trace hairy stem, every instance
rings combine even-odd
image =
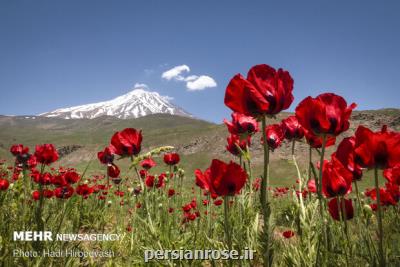
[[[317,190],[319,203],[319,210],[322,223],[323,238],[324,250],[324,254],[325,256],[325,252],[328,248],[328,242],[327,229],[326,225],[324,221],[325,220],[324,211],[324,200],[322,194],[322,180],[323,172],[324,158],[326,146],[326,142],[327,138],[325,134],[323,137],[322,144],[322,149],[320,155],[319,177],[318,178]],[[325,260],[325,257],[322,258]]]
[[[227,242],[229,251],[232,251],[232,242],[230,225],[229,218],[229,198],[228,196],[224,196],[224,223],[225,235]],[[229,266],[232,266],[232,262],[233,261],[229,260]]]
[[[379,266],[385,266],[385,260],[383,244],[383,235],[382,216],[381,199],[379,186],[378,175],[378,170],[375,166],[374,172],[375,182],[375,187],[377,198],[377,215],[378,227],[379,247]]]
[[[262,128],[263,138],[264,160],[264,170],[261,185],[260,192],[261,190],[260,198],[261,206],[263,217],[264,222],[263,233],[262,232],[263,238],[261,239],[265,241],[264,248],[264,266],[270,266],[270,247],[269,226],[270,212],[271,214],[270,208],[270,204],[268,198],[268,193],[267,189],[269,185],[269,147],[267,141],[265,128],[266,126],[266,118],[264,114],[262,117]]]

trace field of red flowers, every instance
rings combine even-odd
[[[0,261],[2,266],[128,266],[144,265],[144,250],[236,250],[242,253],[245,249],[255,250],[254,259],[223,260],[155,259],[150,262],[155,266],[393,266],[400,266],[400,134],[383,125],[380,131],[374,132],[360,125],[353,136],[344,138],[333,154],[327,156],[326,148],[335,144],[338,137],[350,128],[349,118],[356,104],[348,104],[344,98],[330,92],[306,98],[296,107],[294,115],[270,125],[266,125],[266,117],[274,118],[276,114],[289,108],[293,101],[293,80],[288,71],[263,64],[252,67],[245,78],[240,73],[232,78],[226,89],[224,103],[233,111],[231,120],[225,120],[228,132],[226,149],[236,157],[236,161],[226,162],[211,158],[209,168],[186,174],[174,147],[167,146],[148,151],[141,151],[142,135],[139,129],[127,128],[115,133],[110,140],[110,144],[97,154],[98,159],[104,166],[104,170],[96,175],[77,172],[74,168],[51,167],[58,159],[57,149],[51,144],[39,144],[33,149],[18,143],[9,148],[16,162],[0,162],[0,216],[1,220]],[[71,242],[13,241],[13,231],[51,231],[54,235],[58,233],[114,233],[122,235],[120,240],[104,242],[77,241]],[[280,148],[282,142],[290,142],[292,146],[292,166],[297,170],[297,180],[293,181],[293,187],[273,188],[269,186],[269,170],[275,167],[269,161],[269,155]],[[15,257],[14,250],[34,251],[78,249],[82,251],[114,251],[114,257]],[[262,174],[252,171],[251,145],[255,142],[261,142],[264,149],[264,168]],[[298,142],[308,143],[310,159],[306,166],[298,166],[295,147]],[[372,172],[375,186],[360,192],[358,184],[366,171]],[[130,161],[128,177],[123,177],[118,166],[120,161]],[[152,168],[157,165],[165,166],[164,173],[155,173]],[[261,140],[255,140],[253,135],[260,130],[262,134]],[[192,183],[192,188],[184,188],[184,183]],[[311,159],[319,157],[317,163]]]

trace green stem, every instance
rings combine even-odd
[[[264,246],[264,266],[270,267],[270,243],[269,230],[270,208],[270,204],[268,200],[268,193],[267,189],[269,184],[269,147],[267,142],[266,131],[265,132],[266,124],[266,118],[264,114],[262,117],[262,130],[263,138],[264,160],[264,171],[261,183],[260,194],[261,209],[262,209],[264,223],[263,235],[262,241],[263,239],[265,243]]]
[[[355,189],[356,193],[357,200],[359,209],[358,208],[359,212],[360,214],[362,210],[362,205],[359,193],[358,184],[356,180],[354,180]]]
[[[313,147],[309,146],[309,156],[308,161],[309,159],[308,170],[308,177],[307,182],[311,179],[312,171],[312,148]]]
[[[253,190],[252,186],[253,188],[252,182],[253,184],[252,178],[252,174],[251,163],[250,156],[247,160],[248,175],[249,185],[249,191],[250,193],[249,198],[249,202],[248,202],[250,206],[252,203],[252,196]]]
[[[27,225],[29,220],[27,217],[27,209],[26,209],[30,191],[30,185],[29,181],[30,177],[28,176],[26,168],[24,168],[23,171],[24,192],[24,196],[22,205],[23,213],[23,229],[26,230],[27,230]]]
[[[358,213],[361,219],[361,223],[365,226],[360,228],[362,234],[363,231],[367,232],[364,239],[367,246],[368,251],[371,258],[371,262],[375,261],[374,260],[371,250],[370,245],[371,243],[375,254],[377,255],[376,249],[373,241],[369,231],[369,226],[366,219],[366,215],[363,209],[359,192],[357,180],[354,181],[354,182],[356,194],[358,205]]]
[[[299,167],[297,163],[296,157],[294,151],[295,153],[295,140],[293,140],[292,143],[292,156],[293,162],[296,168],[298,179],[299,189],[298,187],[299,193],[299,203],[300,207],[298,215],[298,233],[301,237],[301,221],[302,223],[304,216],[305,218],[305,210],[302,193],[303,188],[302,187],[302,181],[301,172]]]
[[[312,148],[310,144],[309,149],[308,168],[308,172],[307,183],[308,185],[308,183],[312,178],[313,165],[312,160]],[[311,192],[309,195],[308,193],[308,197],[310,201],[312,197],[312,196]]]
[[[317,189],[319,204],[319,210],[322,223],[323,233],[324,254],[326,253],[325,252],[328,248],[328,242],[327,229],[326,225],[324,221],[325,220],[324,211],[324,200],[322,194],[322,180],[323,172],[324,158],[327,138],[326,135],[323,135],[322,145],[322,149],[320,155],[320,164],[318,181],[317,185]],[[323,256],[324,261],[327,260]]]
[[[134,168],[137,176],[141,184],[143,197],[143,204],[145,211],[145,212],[147,215],[147,219],[151,230],[153,235],[155,233],[155,229],[153,223],[150,213],[148,205],[147,196],[148,196],[147,192],[147,188],[145,187],[143,182],[138,171],[136,167]]]
[[[225,235],[227,242],[229,251],[232,251],[232,245],[231,232],[229,220],[229,196],[224,196],[224,223]],[[232,260],[229,260],[229,266],[232,266]]]
[[[347,241],[347,244],[349,248],[350,256],[351,254],[351,246],[348,232],[347,217],[345,206],[345,201],[343,197],[338,196],[337,198],[338,212],[340,215],[340,219],[342,222],[344,226],[344,233],[346,237]],[[346,253],[346,249],[344,249],[345,259],[346,257],[346,263],[348,267],[349,265],[349,257],[347,251]]]
[[[210,238],[212,238],[212,234],[211,217],[211,201],[210,192],[207,196],[208,203],[207,204],[207,220],[208,236]]]
[[[375,166],[374,172],[375,182],[375,187],[377,198],[377,213],[378,227],[379,247],[379,266],[381,266],[381,267],[386,265],[385,260],[383,244],[383,233],[382,218],[381,201],[379,185],[378,176],[378,170]]]

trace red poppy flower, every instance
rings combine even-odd
[[[192,208],[192,209],[196,209],[197,207],[197,203],[196,198],[193,198],[191,202],[190,203],[190,204]]]
[[[145,183],[147,187],[152,188],[154,185],[155,177],[151,175],[148,175],[145,180]]]
[[[178,164],[180,162],[180,158],[179,154],[175,153],[167,153],[166,155],[165,153],[163,160],[164,158],[164,163],[168,164],[166,165],[172,165],[170,166]]]
[[[384,172],[383,173],[385,178],[391,183],[395,184],[400,185],[400,163],[392,168],[384,170]]]
[[[310,179],[307,184],[308,191],[312,193],[316,193],[317,191],[316,184],[314,179]]]
[[[336,136],[345,131],[348,130],[350,124],[349,119],[353,109],[357,106],[354,103],[349,106],[343,97],[330,93],[325,93],[315,97],[317,98],[308,97],[301,101],[296,110],[296,116],[300,124],[308,131],[314,135],[321,136],[325,135]]]
[[[44,189],[43,192],[43,196],[46,198],[50,198],[54,196],[54,192],[53,191],[48,189]]]
[[[111,164],[107,166],[107,173],[109,177],[114,178],[118,178],[120,174],[120,170],[118,166],[114,164]]]
[[[156,162],[151,158],[147,158],[140,162],[141,167],[147,170],[151,169],[152,167],[156,166]]]
[[[17,156],[23,154],[27,154],[29,151],[29,147],[25,147],[21,144],[15,144],[11,146],[10,151],[14,156]]]
[[[322,183],[322,190],[325,196],[329,198],[338,196],[342,196],[350,192],[352,188],[352,180],[353,176],[351,172],[346,169],[337,159],[333,158],[329,162],[325,160],[323,168]]]
[[[58,153],[53,144],[45,144],[41,145],[37,145],[35,151],[35,155],[37,162],[48,165],[56,161],[59,157]]]
[[[72,184],[74,184],[80,180],[80,177],[78,173],[74,171],[69,171],[64,174],[64,179],[65,179],[67,183]]]
[[[67,185],[67,181],[65,179],[64,174],[58,174],[60,175],[56,175],[52,176],[52,184],[59,186],[63,186]],[[40,174],[35,172],[34,172],[30,175],[34,178],[32,179],[35,179],[34,176]]]
[[[237,112],[233,112],[231,116],[232,118],[232,122],[225,119],[224,120],[229,132],[234,135],[250,135],[255,133],[259,131],[258,123],[253,117],[242,114]]]
[[[313,148],[322,148],[323,138],[315,135],[307,131],[305,131],[305,135],[307,143]],[[332,136],[327,136],[325,147],[328,147],[334,145],[336,141],[336,137]]]
[[[171,188],[171,189],[168,190],[168,197],[171,197],[175,195],[175,190]]]
[[[0,190],[4,191],[8,189],[9,185],[9,184],[8,180],[4,179],[0,179]]]
[[[215,193],[220,196],[233,195],[238,194],[244,185],[247,179],[247,175],[245,171],[241,167],[241,166],[233,162],[228,163],[228,164],[214,158],[210,167],[210,171],[211,191]]]
[[[73,194],[74,190],[71,186],[67,185],[66,186],[58,187],[55,189],[54,190],[54,194],[57,198],[66,199],[70,198]]]
[[[36,190],[37,191],[33,191],[32,194],[32,199],[36,201],[40,199],[40,192]]]
[[[189,204],[185,204],[182,208],[183,211],[185,212],[189,212],[192,208],[192,207],[191,203],[187,203]]]
[[[246,138],[241,140],[239,136],[231,134],[227,139],[227,144],[226,149],[233,155],[237,156],[241,155],[241,152],[238,147],[243,151],[247,151],[247,146],[250,145],[250,136],[246,137]]]
[[[265,128],[266,134],[267,142],[270,149],[273,150],[279,147],[281,144],[284,138],[284,133],[282,128],[280,124],[271,124],[273,125],[269,125]],[[263,144],[263,137],[261,140]]]
[[[400,163],[400,133],[388,131],[386,126],[383,126],[381,131],[373,132],[369,129],[363,126],[359,126],[355,134],[355,162],[365,168],[377,168],[384,169],[393,167]]]
[[[238,74],[233,77],[227,87],[224,101],[226,106],[237,112],[250,116],[257,117],[258,115],[265,114],[274,115],[285,109],[289,108],[294,99],[292,94],[293,86],[293,80],[289,73],[281,69],[276,70],[268,65],[262,64],[251,67],[249,71],[246,80],[242,75]]]
[[[167,174],[163,173],[159,175],[158,178],[156,185],[156,188],[161,188],[165,186],[165,181],[166,175]]]
[[[144,179],[147,175],[147,171],[142,169],[142,170],[139,171],[139,174],[142,179]]]
[[[201,170],[197,169],[195,171],[195,182],[197,186],[204,190],[209,191],[210,191],[211,184],[210,175],[210,169],[208,169],[203,173]]]
[[[43,185],[48,185],[52,183],[53,181],[53,177],[50,173],[46,172],[42,174],[38,173],[37,174],[33,176],[33,180],[37,183],[39,183]]]
[[[121,197],[123,197],[125,193],[122,191],[118,190],[114,192],[115,195]]]
[[[102,164],[109,164],[113,163],[114,157],[113,151],[115,150],[112,146],[108,146],[110,147],[106,147],[103,151],[98,152],[97,156],[99,160]]]
[[[93,187],[90,187],[86,184],[81,184],[83,185],[78,185],[76,188],[76,193],[81,196],[86,198],[87,197],[94,192],[94,191]]]
[[[261,178],[256,178],[253,182],[252,186],[254,191],[258,191],[260,189],[261,185]]]
[[[305,132],[303,128],[298,121],[296,117],[297,116],[290,116],[283,120],[282,121],[282,128],[286,139],[289,140],[299,140],[303,138],[305,134]]]
[[[223,201],[222,199],[218,199],[214,201],[214,205],[217,206],[218,206],[222,205]]]
[[[369,204],[369,205],[372,210],[373,211],[377,211],[378,207],[376,203],[373,203]]]
[[[348,220],[353,218],[354,216],[354,211],[351,199],[341,199],[340,204],[340,208],[338,205],[338,199],[336,198],[332,198],[328,203],[328,210],[331,216],[334,220],[340,221],[340,215],[341,213],[343,218],[344,219]],[[344,213],[343,215],[343,210],[342,205],[344,205]],[[340,209],[340,213],[339,212]]]
[[[29,157],[26,163],[26,168],[31,169],[35,168],[37,165],[37,160],[35,156],[33,155],[29,155]]]
[[[198,216],[194,213],[186,212],[184,214],[184,218],[182,222],[182,223],[186,223],[190,221],[194,221],[197,217]]]
[[[400,186],[396,184],[392,183],[385,183],[386,191],[394,201],[396,204],[392,204],[394,202],[390,202],[392,203],[390,204],[395,205],[399,202],[400,198]]]
[[[354,156],[355,137],[347,137],[349,138],[344,138],[337,148],[337,151],[331,156],[336,158],[341,162],[343,166],[349,170],[353,175],[353,181],[360,180],[362,177],[362,169],[359,165],[354,162],[355,154]]]
[[[293,231],[289,230],[282,232],[282,236],[288,239],[294,236],[295,234]]]
[[[379,187],[380,199],[381,205],[384,206],[396,205],[399,199],[397,198],[400,196],[400,192],[398,195],[395,191],[399,192],[399,190],[398,186],[394,185],[389,183],[387,183],[385,188],[381,187],[380,189]],[[377,192],[375,188],[373,189],[365,191],[365,195],[369,197],[376,202],[377,198]]]
[[[127,128],[120,132],[116,132],[112,137],[111,140],[111,145],[112,145],[114,149],[112,149],[115,154],[122,156],[131,156],[139,154],[141,150],[142,135],[141,131],[139,131],[133,128]]]

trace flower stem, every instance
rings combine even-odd
[[[340,217],[343,223],[344,227],[344,233],[346,237],[348,249],[349,249],[349,255],[348,254],[344,248],[344,251],[345,253],[347,266],[349,266],[349,256],[350,254],[350,259],[352,254],[351,249],[351,243],[348,231],[347,216],[345,205],[345,199],[342,197],[338,196],[337,199],[339,207],[338,206],[338,211],[341,215]]]
[[[369,226],[367,220],[366,215],[363,209],[361,200],[359,192],[357,180],[354,181],[356,195],[358,204],[358,213],[361,221],[364,227],[361,227],[360,229],[362,234],[363,231],[367,233],[365,235],[366,237],[364,239],[367,246],[368,251],[371,258],[371,262],[374,260],[372,254],[371,250],[370,245],[371,244],[373,248],[375,254],[377,254],[376,249],[371,237],[369,230]]]
[[[30,182],[29,184],[30,177],[28,176],[26,168],[24,168],[23,171],[24,192],[24,196],[22,205],[23,213],[23,229],[26,230],[27,230],[27,223],[29,220],[27,214],[27,203],[29,199],[30,187]]]
[[[307,182],[310,181],[312,172],[312,148],[313,147],[309,146],[309,157],[308,161],[309,159],[308,168],[308,177]]]
[[[378,170],[375,166],[374,172],[375,182],[375,187],[377,198],[377,213],[378,227],[379,247],[379,266],[385,266],[385,259],[383,245],[383,233],[382,218],[381,201],[379,185],[378,176]]]
[[[263,226],[263,236],[262,240],[264,241],[264,266],[270,266],[270,247],[269,226],[270,212],[271,214],[270,208],[270,204],[268,198],[268,193],[267,189],[269,184],[269,147],[267,141],[265,127],[266,129],[266,118],[264,114],[262,117],[262,130],[263,138],[264,160],[264,171],[261,183],[260,193],[260,200],[263,217],[264,222]]]
[[[229,196],[224,196],[224,224],[225,234],[228,246],[229,251],[232,251],[232,245],[231,232],[229,220]],[[233,261],[229,260],[229,266],[232,266],[232,262]]]
[[[253,193],[253,189],[252,186],[253,188],[252,182],[253,184],[252,177],[251,161],[250,156],[247,160],[248,174],[249,193],[250,193],[249,197],[249,201],[248,203],[251,207],[252,203]]]
[[[359,192],[358,185],[357,181],[355,179],[354,181],[355,189],[358,205],[358,211],[361,215],[362,209],[362,205]]]
[[[207,223],[208,233],[208,237],[212,238],[212,234],[211,217],[211,198],[209,193],[207,196]],[[182,206],[181,204],[180,206]]]
[[[322,148],[320,156],[319,176],[318,178],[317,189],[319,204],[320,217],[321,217],[323,231],[324,253],[325,255],[325,252],[328,248],[328,242],[327,229],[326,225],[324,221],[325,220],[324,211],[324,202],[322,194],[322,180],[323,172],[324,158],[327,138],[326,135],[323,135],[322,144]],[[325,256],[324,259],[325,261]]]
[[[299,183],[298,181],[299,189],[298,187],[299,195],[298,193],[299,203],[299,207],[300,205],[298,216],[298,233],[301,237],[302,230],[301,232],[301,223],[303,220],[305,216],[305,209],[303,200],[302,189],[303,191],[302,185],[302,181],[301,172],[297,163],[296,157],[294,151],[295,153],[295,140],[293,140],[292,143],[292,159],[294,164],[296,168],[298,179]]]

